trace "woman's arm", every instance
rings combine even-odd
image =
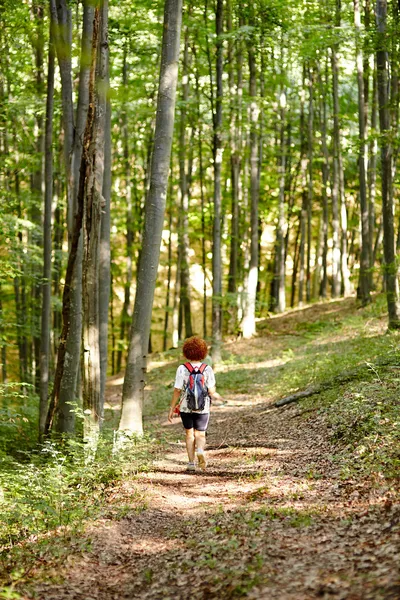
[[[172,423],[173,416],[174,414],[174,410],[179,401],[181,393],[181,390],[177,388],[174,388],[173,394],[172,396],[170,408],[168,417],[168,421]]]
[[[208,392],[211,398],[214,399],[221,399],[221,397],[219,393],[217,392],[215,387],[210,387],[212,388],[208,388]]]

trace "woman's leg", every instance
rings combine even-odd
[[[194,462],[195,452],[195,438],[194,429],[192,428],[190,429],[185,429],[186,439],[186,445],[189,462]]]
[[[196,452],[199,466],[201,470],[205,471],[207,464],[206,457],[204,451],[205,446],[206,442],[206,436],[205,431],[195,430],[195,440]]]
[[[202,451],[204,451],[205,446],[206,442],[206,432],[204,431],[194,430],[195,442],[196,451],[197,453]]]

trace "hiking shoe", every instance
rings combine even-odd
[[[199,451],[201,452],[197,452],[197,457],[199,466],[201,470],[205,471],[207,464],[205,456],[204,451]]]
[[[186,471],[195,471],[195,466],[194,462],[188,462],[187,464]]]

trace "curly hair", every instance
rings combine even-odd
[[[186,339],[183,345],[183,353],[186,358],[190,360],[196,361],[200,361],[204,359],[208,354],[208,350],[206,342],[201,338],[194,336]]]

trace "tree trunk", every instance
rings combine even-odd
[[[105,204],[103,194],[105,124],[106,118],[106,91],[108,56],[108,0],[99,0],[95,9],[93,28],[92,57],[89,85],[89,108],[85,133],[83,153],[85,157],[85,172],[81,172],[80,193],[83,189],[83,222],[82,226],[83,250],[82,272],[83,320],[82,336],[83,348],[83,363],[82,368],[83,390],[84,438],[90,446],[96,447],[97,439],[103,412],[101,398],[100,345],[99,296],[101,214]]]
[[[191,315],[190,296],[190,275],[188,258],[189,252],[188,216],[189,210],[189,185],[190,173],[187,173],[186,166],[186,148],[187,144],[186,133],[187,107],[189,100],[189,33],[188,28],[185,28],[185,36],[183,62],[182,85],[182,93],[180,115],[179,150],[179,179],[180,201],[181,215],[179,232],[180,258],[181,262],[180,271],[181,278],[180,293],[180,300],[182,320],[185,325],[185,334],[187,338],[193,336]]]
[[[369,274],[370,264],[369,216],[368,209],[366,177],[367,161],[367,148],[365,130],[365,106],[364,89],[363,58],[360,37],[361,22],[359,0],[354,0],[354,18],[356,30],[356,57],[358,92],[358,110],[359,132],[359,153],[358,157],[359,175],[359,194],[361,218],[361,250],[360,265],[359,286],[361,302],[364,307],[371,302],[370,289],[370,278]]]
[[[165,0],[164,27],[156,121],[154,139],[154,148],[151,169],[150,188],[145,207],[145,224],[141,257],[137,281],[137,285],[127,364],[123,388],[121,420],[119,426],[120,431],[126,431],[141,434],[143,430],[142,417],[142,397],[144,382],[145,359],[148,351],[152,309],[159,259],[161,238],[164,219],[166,196],[173,132],[182,12],[182,0]]]
[[[52,148],[53,138],[54,85],[55,59],[55,53],[52,35],[52,24],[50,24],[50,34],[48,64],[45,134],[45,188],[44,211],[43,242],[43,256],[44,260],[43,271],[42,296],[41,339],[40,364],[40,397],[39,420],[39,438],[44,434],[47,411],[50,355],[50,332],[51,310],[51,288],[52,230],[51,225],[53,190],[53,152]]]
[[[251,338],[256,332],[256,326],[255,322],[256,312],[256,299],[258,282],[259,252],[259,220],[258,215],[259,193],[259,161],[258,120],[260,111],[257,102],[257,76],[255,55],[254,40],[252,39],[249,43],[248,51],[249,69],[249,94],[251,99],[250,110],[250,193],[251,201],[250,224],[250,234],[251,238],[250,247],[250,260],[246,294],[245,311],[242,326],[243,337],[246,339]]]
[[[70,32],[66,35],[68,28],[70,29],[71,12],[64,0],[57,0],[59,10],[58,15],[58,25],[55,29],[56,46],[62,84],[62,104],[63,108],[65,167],[67,176],[67,194],[68,200],[67,213],[68,233],[71,246],[72,225],[77,209],[78,188],[80,184],[79,172],[81,164],[82,148],[89,103],[89,86],[91,47],[93,28],[94,6],[90,0],[84,2],[78,99],[78,105],[76,113],[76,127],[74,126],[71,75],[71,45]],[[66,343],[66,357],[60,389],[57,415],[56,430],[61,433],[73,433],[75,426],[75,414],[71,405],[77,398],[77,383],[80,364],[82,326],[82,239],[79,239],[71,284],[70,307],[69,312],[71,320],[68,339]]]
[[[107,95],[106,102],[105,130],[104,147],[104,164],[103,187],[102,193],[104,200],[104,205],[102,209],[100,241],[99,292],[99,316],[100,338],[100,368],[101,372],[100,391],[100,396],[101,416],[103,417],[105,397],[105,392],[108,362],[108,321],[110,301],[111,281],[111,262],[110,239],[111,213],[112,157],[111,130],[111,116],[112,110],[109,95],[109,53],[107,54],[106,77],[106,85],[105,90]]]
[[[173,172],[172,168],[173,162],[171,154],[170,177],[169,202],[169,218],[168,229],[169,233],[168,242],[168,266],[167,285],[166,300],[164,324],[163,345],[163,351],[167,351],[168,332],[170,309],[171,286],[172,272],[172,233],[173,221],[172,217],[173,209]]]
[[[228,292],[232,295],[230,299],[230,310],[231,314],[229,326],[229,330],[234,333],[237,329],[237,322],[238,300],[237,295],[238,289],[238,272],[239,250],[240,237],[239,232],[239,217],[241,195],[240,176],[242,161],[242,110],[243,88],[243,44],[240,38],[236,40],[236,71],[237,79],[235,92],[233,96],[232,90],[235,88],[233,45],[231,46],[230,67],[231,113],[230,141],[231,149],[230,163],[232,180],[231,191],[232,197],[229,265],[228,282]],[[228,28],[229,32],[233,30],[232,19],[232,9],[229,4]],[[243,25],[243,19],[240,18],[239,26]]]
[[[322,156],[323,160],[322,165],[322,234],[323,238],[322,259],[322,276],[320,290],[320,295],[323,299],[327,297],[328,276],[328,248],[329,218],[328,192],[329,182],[329,156],[327,140],[327,114],[326,105],[327,103],[325,87],[328,81],[327,77],[324,83],[319,72],[320,94],[321,102],[320,106],[321,120],[321,138]]]
[[[339,123],[338,113],[339,109],[338,102],[338,74],[336,48],[334,46],[331,51],[331,56],[333,79],[333,120],[334,124],[333,147],[332,180],[332,224],[333,228],[332,237],[332,297],[335,298],[340,295],[341,271],[340,228],[339,212],[340,200],[340,185],[339,158],[340,148]]]
[[[307,302],[311,302],[311,253],[312,231],[312,218],[313,188],[313,144],[314,112],[313,89],[313,73],[309,67],[307,71],[309,94],[308,127],[308,133],[307,137],[308,147],[308,186],[307,209],[307,259],[306,282],[306,298]]]
[[[378,116],[378,93],[377,84],[376,61],[375,62],[373,76],[373,87],[371,109],[371,139],[369,145],[368,180],[368,193],[369,215],[369,233],[370,255],[370,287],[374,290],[374,283],[373,274],[375,265],[374,254],[374,245],[376,224],[375,223],[376,216],[375,211],[376,189],[377,162],[378,144],[377,136]]]
[[[286,224],[285,219],[285,186],[286,176],[285,172],[286,166],[286,150],[285,131],[286,109],[286,90],[281,89],[279,101],[280,107],[280,139],[278,164],[279,174],[279,184],[278,219],[276,233],[276,274],[274,311],[278,313],[284,312],[286,308],[286,290],[285,245],[284,241]]]
[[[393,149],[391,141],[391,133],[390,112],[388,92],[388,82],[387,53],[389,42],[389,35],[387,29],[387,0],[377,0],[376,5],[377,39],[377,77],[379,108],[379,117],[381,136],[381,174],[382,196],[383,242],[384,247],[386,290],[389,316],[388,323],[389,329],[400,328],[400,308],[394,236],[393,201],[393,170]]]
[[[300,220],[300,234],[299,257],[299,297],[298,295],[299,306],[303,305],[304,298],[305,278],[305,258],[306,232],[307,214],[308,210],[307,206],[308,194],[307,184],[308,158],[306,152],[307,148],[306,144],[304,106],[304,101],[301,99],[300,126],[300,141],[301,163],[301,174],[302,202]],[[303,89],[305,82],[305,67],[303,64]]]
[[[126,211],[126,278],[124,286],[124,301],[121,314],[120,333],[120,343],[117,355],[117,372],[120,372],[122,367],[122,358],[126,332],[129,328],[130,316],[129,312],[133,271],[132,258],[134,237],[132,203],[132,190],[130,157],[127,105],[125,104],[123,108],[122,121],[122,132],[123,144],[124,164]],[[125,41],[124,51],[123,74],[123,81],[124,89],[127,93],[128,85],[127,44]]]
[[[339,96],[339,72],[338,59],[339,43],[335,42],[332,47],[331,59],[332,65],[332,83],[333,105],[333,128],[334,162],[333,195],[336,194],[335,203],[340,211],[340,252],[336,252],[336,260],[340,265],[340,291],[345,297],[349,295],[350,291],[350,283],[348,266],[347,239],[347,212],[345,195],[344,190],[344,175],[341,148],[341,142]],[[341,25],[341,0],[336,0],[335,21],[335,26],[338,30]]]
[[[37,135],[35,142],[36,152],[34,169],[31,178],[31,184],[33,200],[30,207],[31,221],[35,226],[31,232],[31,243],[40,249],[42,245],[42,213],[41,209],[43,192],[43,167],[44,145],[42,102],[44,90],[43,75],[44,31],[44,11],[41,3],[32,0],[32,10],[35,23],[35,29],[33,35],[33,43],[35,63],[35,83],[38,106],[35,116]],[[35,391],[40,394],[41,337],[39,333],[40,329],[41,299],[40,268],[34,263],[31,268],[33,281],[31,292],[32,305],[31,310],[31,329],[33,333],[33,353],[35,366],[34,371],[34,379]]]
[[[62,327],[58,349],[57,362],[52,395],[46,419],[45,434],[48,434],[53,425],[56,412],[58,412],[57,427],[58,432],[72,432],[74,428],[74,413],[69,404],[74,398],[79,362],[79,350],[76,357],[76,324],[79,323],[80,315],[75,314],[77,310],[76,297],[76,280],[77,267],[81,257],[81,234],[83,218],[83,199],[85,188],[86,172],[89,158],[85,143],[89,145],[93,116],[87,120],[83,142],[82,147],[86,149],[81,155],[81,161],[78,193],[76,199],[76,211],[74,217],[73,233],[70,243],[70,249],[65,280],[62,305]],[[58,37],[63,30],[54,18],[54,0],[51,0],[52,16],[55,26],[54,30],[55,34],[56,49],[59,56],[60,72],[63,58],[63,48],[56,45],[61,43]],[[87,36],[90,29],[88,17],[84,22],[84,29],[82,35],[82,55],[86,52],[88,40]],[[89,93],[79,101],[84,111],[89,103]],[[69,185],[72,189],[71,198],[73,199],[74,189],[72,171],[70,171]],[[81,66],[81,70],[87,66],[87,54]],[[90,76],[94,76],[89,67]],[[91,109],[93,114],[94,107],[92,104]],[[66,117],[64,114],[64,128]],[[77,361],[77,368],[73,367]],[[78,347],[80,349],[80,339]]]
[[[223,0],[217,0],[216,7],[216,87],[215,110],[213,114],[213,150],[214,172],[214,198],[213,235],[212,258],[213,289],[212,306],[212,355],[213,361],[216,365],[221,359],[222,327],[222,266],[221,243],[221,173],[223,148],[222,147],[222,111],[223,89]]]

